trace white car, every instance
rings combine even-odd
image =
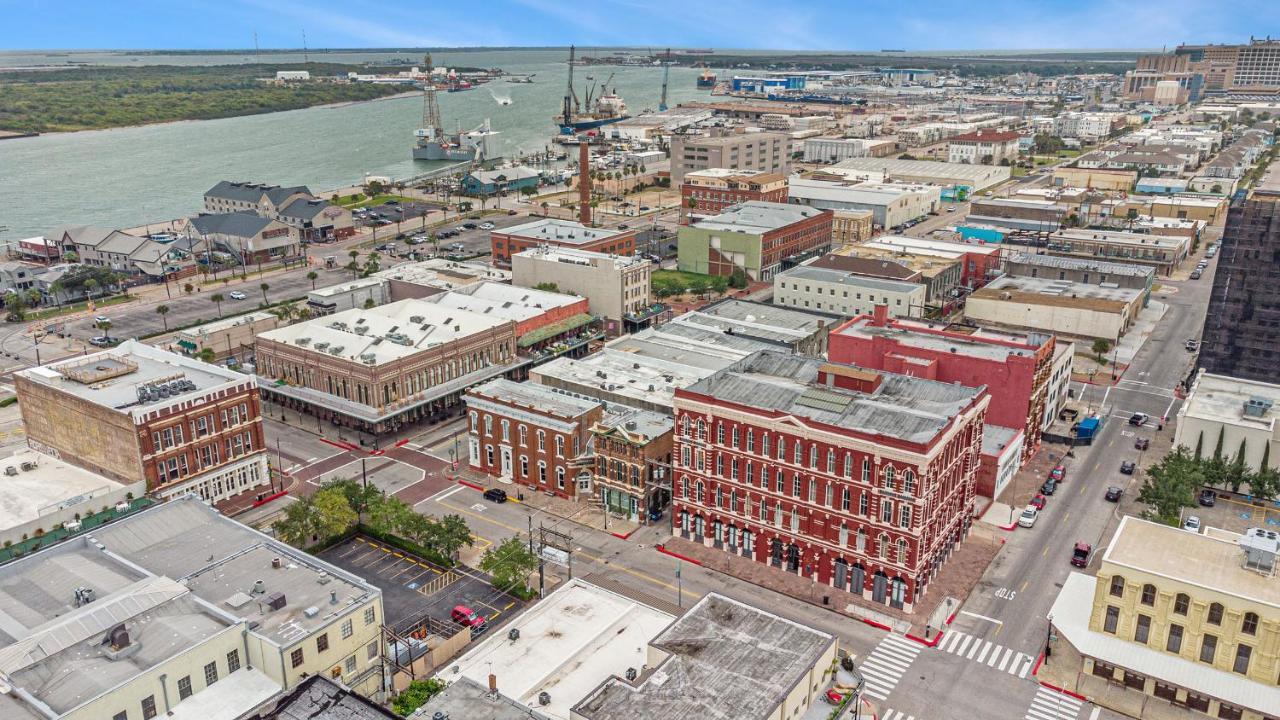
[[[1199,534],[1201,527],[1201,522],[1198,516],[1191,515],[1185,518],[1182,527],[1184,530]]]
[[[1020,527],[1029,528],[1033,527],[1038,518],[1039,512],[1034,506],[1028,505],[1020,515],[1017,523]]]
[[[494,223],[490,222],[485,222],[478,227],[483,230],[492,230],[496,227]]]
[[[229,293],[229,298],[233,300],[243,300],[247,298],[246,294],[240,291],[233,291]]]
[[[94,317],[94,322],[100,324],[100,323],[111,322],[107,316],[99,315]]]

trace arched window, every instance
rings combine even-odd
[[[785,459],[786,445],[786,438],[779,436],[777,442],[777,458],[781,460]]]
[[[1210,605],[1207,614],[1207,622],[1214,625],[1221,625],[1224,609],[1221,604],[1215,602]]]
[[[878,539],[878,557],[882,559],[886,559],[888,555],[890,547],[890,537],[886,534],[881,534]]]
[[[477,430],[478,416],[476,412],[472,411],[470,415],[471,432],[476,432]]]
[[[696,496],[695,500],[698,504],[702,504],[704,499],[704,485],[703,481],[699,480],[696,484]]]
[[[1154,585],[1148,583],[1143,585],[1141,596],[1141,603],[1148,606],[1154,606],[1156,595],[1156,589]]]
[[[1116,575],[1112,577],[1110,584],[1109,594],[1114,597],[1122,597],[1125,589],[1125,581],[1123,577],[1119,575]]]
[[[911,469],[906,469],[903,474],[903,489],[906,494],[913,495],[915,492],[916,479],[915,474]]]
[[[698,439],[705,441],[706,439],[706,424],[704,420],[700,418],[698,421],[697,429]]]
[[[829,474],[835,474],[835,459],[836,457],[834,449],[828,449],[826,464],[826,472]]]
[[[1190,599],[1188,595],[1184,593],[1178,593],[1175,598],[1173,611],[1178,614],[1186,616],[1188,612]]]
[[[690,421],[688,415],[681,417],[681,435],[685,436],[689,436],[690,430]]]
[[[518,427],[519,444],[523,446],[527,445],[527,426],[521,423]]]
[[[484,434],[487,436],[492,436],[492,416],[485,415],[484,424]]]
[[[1259,620],[1259,616],[1255,613],[1251,612],[1246,612],[1243,617],[1241,631],[1246,634],[1251,635],[1256,635]]]
[[[887,489],[893,489],[895,478],[895,469],[891,466],[887,465],[884,469],[883,474],[883,487]]]
[[[897,562],[900,564],[906,564],[908,561],[908,545],[906,540],[900,537],[897,541]]]
[[[680,479],[680,497],[688,499],[688,478],[683,476]]]

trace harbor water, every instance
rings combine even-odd
[[[437,166],[410,158],[423,107],[421,93],[372,101],[232,118],[48,135],[0,141],[0,199],[0,242],[45,234],[62,225],[132,227],[194,214],[202,207],[202,193],[221,180],[307,185],[316,191],[359,184],[365,174],[408,178]],[[567,71],[565,50],[519,50],[434,53],[435,65],[498,68],[514,75],[534,75],[532,85],[497,80],[467,91],[437,94],[446,130],[469,129],[490,117],[505,157],[545,150],[557,130],[553,118],[561,109]],[[611,74],[632,115],[658,106],[662,72],[659,66],[580,66],[574,69],[580,98],[594,77],[597,89]],[[0,67],[72,61],[111,64],[223,64],[254,61],[238,55],[181,55],[167,56],[72,52],[65,56],[0,53]],[[695,88],[699,69],[671,67],[668,105],[709,97],[708,91]],[[313,62],[361,62],[413,57],[406,53],[352,53],[337,55],[311,53]],[[265,61],[283,62],[279,56],[263,55]]]

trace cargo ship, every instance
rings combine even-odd
[[[600,95],[593,98],[594,90],[594,82],[587,90],[584,102],[580,102],[573,84],[573,70],[575,63],[575,48],[571,46],[570,51],[567,89],[564,97],[562,113],[555,118],[562,134],[570,134],[593,129],[624,120],[629,117],[625,102],[614,92],[609,92],[609,84],[613,78],[612,74],[600,87]]]
[[[696,86],[699,89],[712,89],[715,87],[717,80],[717,75],[708,68],[704,67],[703,72],[697,77]]]

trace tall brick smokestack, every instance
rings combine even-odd
[[[580,143],[579,172],[579,222],[587,226],[591,225],[592,217],[590,202],[590,170],[589,147],[588,142],[584,141]]]

